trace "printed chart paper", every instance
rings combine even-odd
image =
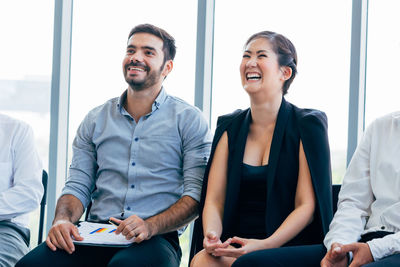
[[[79,233],[85,240],[79,241],[74,240],[73,242],[78,245],[83,245],[104,246],[128,246],[133,243],[134,239],[128,240],[121,234],[117,235],[114,233],[117,227],[113,225],[109,224],[96,223],[86,222],[81,222],[77,225]]]

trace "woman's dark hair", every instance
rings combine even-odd
[[[278,56],[278,62],[280,66],[287,66],[292,69],[292,73],[291,77],[287,80],[285,82],[282,89],[285,96],[292,82],[296,75],[297,71],[297,55],[296,50],[294,46],[291,41],[284,36],[280,34],[274,32],[268,31],[264,31],[257,33],[253,34],[246,42],[245,47],[252,41],[259,38],[264,38],[268,40],[272,46],[273,50]]]
[[[135,26],[130,32],[128,37],[128,41],[131,37],[131,36],[137,33],[148,33],[156,36],[162,39],[163,43],[164,63],[168,60],[174,60],[174,59],[176,52],[175,39],[169,34],[164,30],[160,28],[150,24],[142,24]]]

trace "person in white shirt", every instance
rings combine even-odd
[[[29,213],[37,208],[43,194],[43,187],[41,182],[42,172],[42,165],[34,143],[33,132],[30,126],[25,123],[4,115],[0,114],[0,266],[4,267],[13,266],[24,255],[28,252],[29,246],[30,233],[28,228],[29,218]]]
[[[323,244],[277,248],[250,253],[241,257],[234,263],[232,267],[251,266],[294,266],[292,261],[296,261],[295,266],[350,267],[366,266],[371,267],[385,267],[400,266],[400,111],[376,119],[367,129],[347,169],[339,195],[338,208],[331,223]]]
[[[366,131],[364,136],[354,155],[345,175],[339,196],[338,209],[331,224],[330,229],[324,240],[325,247],[329,250],[321,262],[321,267],[342,266],[347,266],[348,256],[352,254],[352,262],[351,267],[364,265],[371,266],[400,266],[400,128],[400,112],[395,112],[375,120]]]

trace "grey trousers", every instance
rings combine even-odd
[[[29,241],[29,230],[21,227],[16,226],[9,222],[0,221],[0,267],[14,267],[18,260],[24,256],[29,250],[27,243],[27,238]],[[28,232],[28,236],[26,235]]]

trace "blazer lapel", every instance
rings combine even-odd
[[[279,110],[273,135],[269,156],[267,180],[267,204],[273,187],[274,181],[276,178],[276,170],[280,154],[284,133],[286,127],[290,112],[292,108],[291,105],[282,98],[282,102]]]
[[[231,226],[234,220],[233,216],[236,212],[237,203],[239,195],[240,187],[243,157],[250,124],[252,119],[250,110],[249,108],[242,120],[236,120],[234,125],[228,133],[229,155],[228,176],[225,202],[224,209],[224,223],[223,228],[229,230],[226,232],[230,232]]]

